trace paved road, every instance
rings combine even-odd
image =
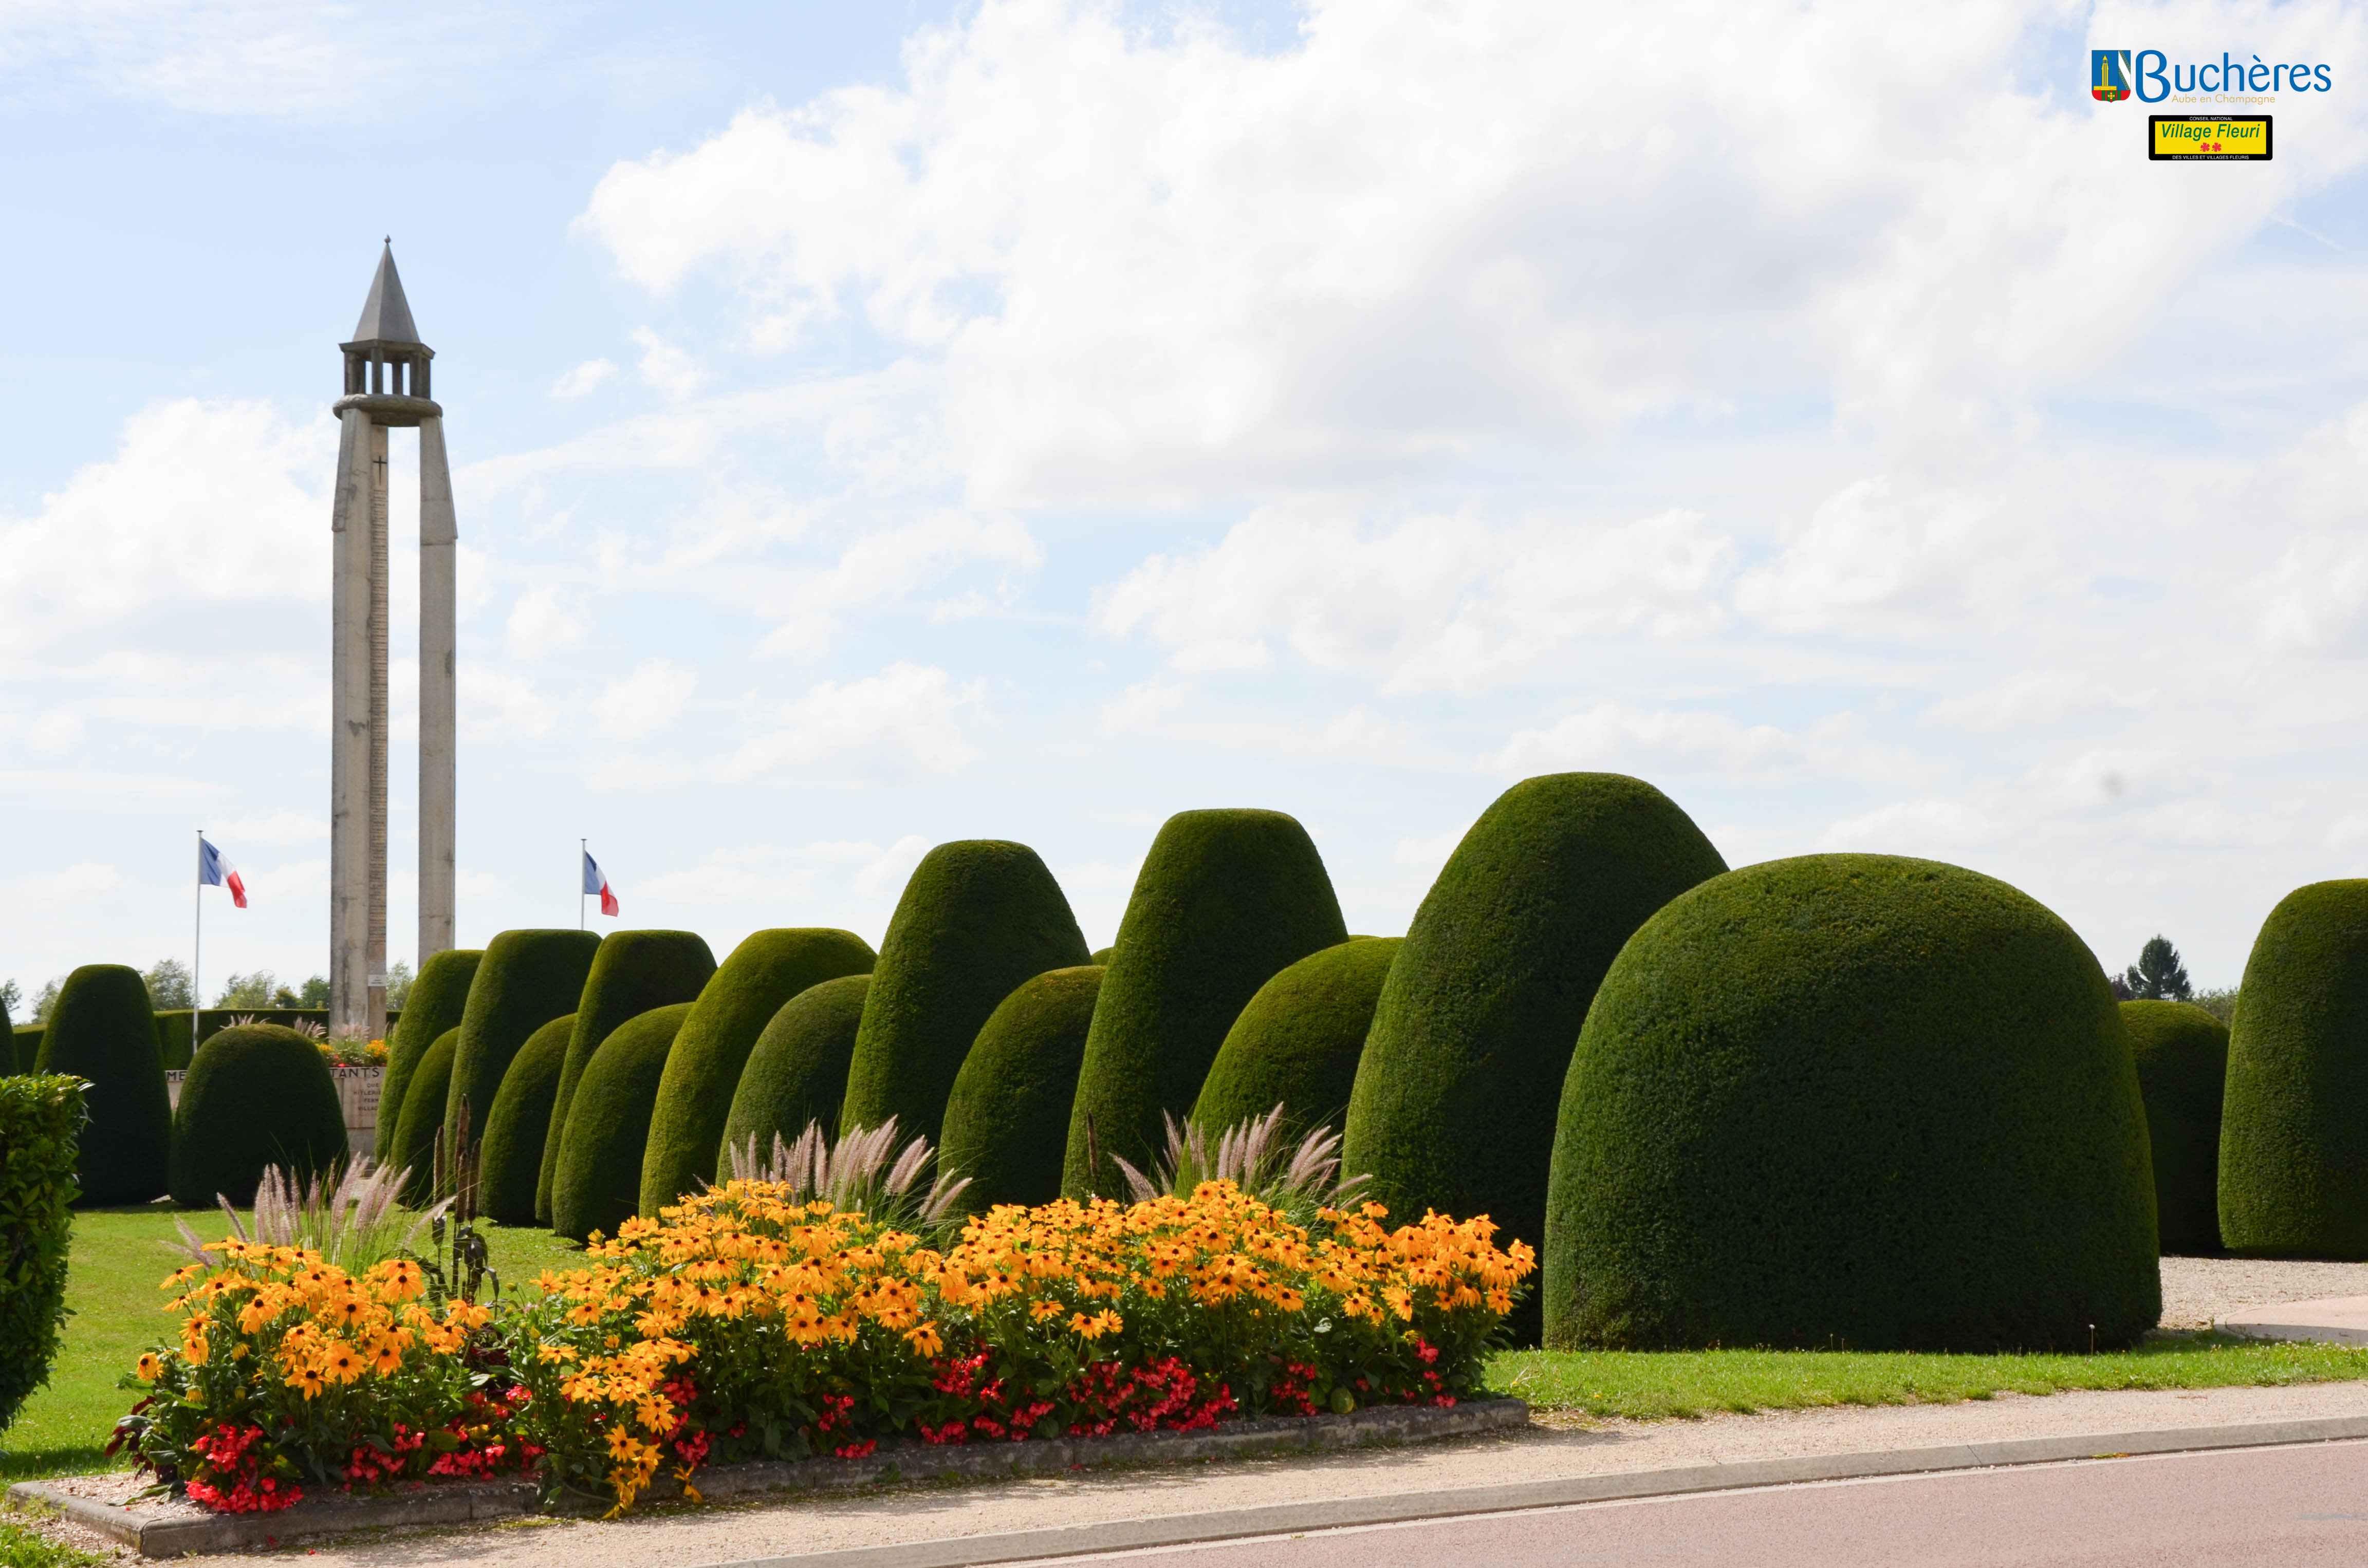
[[[1552,1568],[1582,1564],[1718,1565],[1722,1568],[2361,1568],[2368,1563],[2368,1443],[2350,1442],[1970,1471],[1587,1506],[1059,1561],[1064,1565],[1125,1561],[1167,1568]]]

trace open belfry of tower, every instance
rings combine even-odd
[[[417,963],[454,945],[455,739],[455,515],[439,405],[430,399],[432,351],[418,339],[388,242],[351,341],[344,343],[344,394],[333,405],[342,424],[332,525],[334,533],[330,1019],[333,1033],[384,1038],[386,1009],[389,531],[389,429],[418,428],[420,521]]]

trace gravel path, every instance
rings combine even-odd
[[[2368,1296],[2368,1263],[2318,1262],[2165,1256],[2160,1263],[2164,1306],[2161,1326],[2167,1329],[2198,1329],[2207,1327],[2229,1312],[2254,1307],[2350,1296]]]

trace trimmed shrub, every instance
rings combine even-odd
[[[83,1090],[71,1076],[19,1074],[0,1083],[0,1432],[5,1432],[31,1393],[47,1383],[67,1312],[64,1305],[80,1130],[84,1119]]]
[[[225,1007],[203,1009],[198,1016],[198,1046],[237,1021],[275,1024],[293,1028],[308,1024],[326,1031],[328,1017],[327,1008]],[[191,1010],[175,1009],[155,1013],[161,1055],[167,1071],[186,1071],[193,1061],[194,1050],[191,1040]],[[390,1041],[399,1026],[400,1012],[389,1013]]]
[[[848,931],[828,928],[789,928],[756,932],[742,941],[700,993],[669,1055],[659,1089],[641,1178],[640,1211],[647,1218],[716,1177],[718,1150],[734,1096],[758,1036],[785,1003],[820,982],[871,971],[876,957],[867,942]]]
[[[1384,981],[1403,938],[1355,938],[1320,950],[1279,971],[1252,996],[1228,1031],[1199,1094],[1190,1118],[1212,1134],[1284,1106],[1283,1131],[1292,1139],[1321,1124],[1339,1129],[1345,1119],[1358,1064]]]
[[[494,1099],[516,1053],[533,1032],[552,1018],[575,1010],[595,962],[601,938],[588,932],[552,927],[503,931],[488,944],[466,989],[466,998],[458,1025],[460,1039],[444,1110],[444,1126],[455,1129],[463,1106],[467,1107],[472,1139],[481,1143]]]
[[[1143,1168],[1164,1140],[1163,1113],[1188,1113],[1230,1027],[1262,984],[1297,960],[1348,939],[1338,903],[1316,848],[1296,819],[1277,812],[1235,809],[1182,812],[1164,824],[1137,875],[1089,1034],[1066,1142],[1063,1191],[1072,1198],[1124,1192],[1111,1157],[1122,1156]],[[1096,1171],[1090,1160],[1088,1129],[1102,1163]]]
[[[1502,793],[1464,835],[1422,903],[1386,979],[1353,1085],[1343,1141],[1343,1171],[1372,1175],[1371,1197],[1399,1216],[1438,1211],[1491,1216],[1506,1237],[1542,1244],[1557,1104],[1584,1018],[1602,976],[1631,935],[1672,897],[1727,869],[1717,851],[1681,809],[1647,782],[1611,773],[1567,773],[1528,778]],[[1509,1319],[1516,1345],[1535,1343],[1541,1319],[1533,1295]]]
[[[601,942],[575,1003],[576,1022],[564,1062],[545,1139],[536,1199],[537,1222],[552,1223],[553,1191],[565,1122],[580,1076],[600,1045],[622,1022],[655,1008],[695,1001],[717,968],[706,941],[692,933],[664,930],[615,932]]]
[[[536,1195],[561,1073],[576,1017],[570,1013],[541,1025],[517,1052],[489,1110],[479,1159],[479,1210],[498,1223],[521,1226],[536,1224]]]
[[[396,1131],[393,1157],[385,1162],[407,1172],[401,1194],[402,1202],[416,1209],[432,1199],[435,1177],[433,1159],[438,1134],[442,1130],[461,1032],[457,1026],[439,1036],[418,1060],[410,1079]]]
[[[659,1085],[671,1047],[693,1007],[689,1002],[649,1010],[620,1024],[601,1043],[582,1073],[565,1125],[553,1188],[552,1228],[561,1235],[586,1242],[596,1231],[610,1234],[636,1212],[643,1160]]]
[[[14,1024],[10,1018],[5,999],[0,999],[0,1076],[13,1075],[20,1070],[17,1052],[17,1038]],[[23,1065],[28,1070],[31,1064],[28,1059]]]
[[[277,1165],[305,1181],[348,1157],[348,1141],[334,1076],[315,1041],[295,1030],[272,1024],[251,1024],[219,1031],[199,1049],[184,1082],[175,1115],[168,1186],[174,1201],[184,1208],[211,1208],[218,1194],[240,1208],[251,1207],[265,1167]]]
[[[1032,848],[1008,841],[977,840],[940,844],[928,853],[908,881],[883,939],[849,1067],[838,1131],[879,1127],[894,1115],[901,1131],[938,1141],[947,1097],[971,1046],[991,1013],[1022,981],[1049,970],[1085,964],[1088,951],[1061,888]]]
[[[1820,855],[1754,865],[1696,887],[1651,917],[1623,949],[1593,999],[1562,1096],[1545,1237],[1546,1344],[1661,1348],[1720,1345],[1975,1351],[2078,1347],[2128,1345],[2155,1325],[2161,1308],[2146,1115],[2119,1010],[2096,958],[2060,918],[2009,885],[1950,864],[1880,855]]]
[[[51,1012],[35,1070],[41,1074],[66,1074],[90,1082],[79,1142],[79,1201],[85,1207],[145,1203],[165,1191],[172,1114],[148,992],[140,972],[121,964],[78,967],[68,976]]]
[[[2231,1036],[2219,1155],[2218,1218],[2222,1242],[2233,1254],[2368,1260],[2368,879],[2320,881],[2291,892],[2270,914],[2248,957]]]
[[[782,1005],[757,1039],[733,1096],[717,1153],[719,1170],[728,1168],[727,1150],[742,1147],[754,1136],[759,1156],[768,1153],[776,1135],[793,1143],[811,1121],[829,1130],[837,1125],[851,1058],[872,975],[856,974],[821,983]]]
[[[381,1086],[374,1148],[381,1162],[390,1158],[396,1146],[396,1131],[411,1077],[418,1062],[438,1037],[462,1023],[469,992],[484,955],[484,949],[454,949],[435,954],[422,966],[388,1041],[388,1060]]]
[[[1087,1040],[1106,969],[1091,965],[1054,970],[1028,979],[1004,999],[983,1026],[952,1085],[943,1120],[939,1168],[971,1179],[956,1201],[969,1212],[983,1213],[996,1204],[1042,1205],[1060,1197],[1066,1133]]]
[[[2164,1255],[2203,1256],[2220,1253],[2217,1199],[2221,1115],[2227,1072],[2229,1030],[2207,1010],[2181,1002],[2132,1000],[2120,1006],[2146,1111],[2155,1186],[2159,1246]]]
[[[1114,947],[1108,947],[1096,950],[1089,955],[1088,963],[1096,967],[1107,967],[1115,950]]]

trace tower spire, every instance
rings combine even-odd
[[[391,236],[385,242],[381,259],[352,339],[357,344],[416,345],[421,343],[392,256]]]

